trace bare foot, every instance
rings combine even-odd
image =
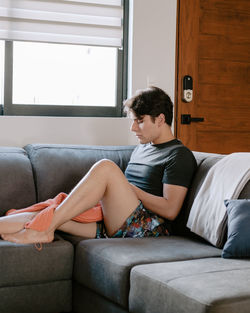
[[[20,231],[15,233],[9,234],[2,234],[2,237],[4,240],[20,244],[39,243],[48,243],[53,241],[54,237],[54,232],[40,232],[30,229],[23,229]]]

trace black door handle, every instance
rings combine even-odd
[[[204,120],[204,118],[202,117],[191,117],[191,115],[189,114],[182,114],[181,117],[181,124],[190,124],[192,122],[203,122]]]

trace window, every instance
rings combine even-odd
[[[4,41],[0,41],[0,104],[1,108],[2,108],[3,100],[3,93],[4,83],[3,85],[4,79]],[[1,110],[0,112],[2,112],[2,109]]]
[[[116,98],[117,54],[117,49],[108,47],[79,46],[37,43],[18,42],[14,42],[13,47],[13,103],[15,104],[68,105],[107,106],[115,107],[116,103]]]
[[[41,3],[47,1],[30,1],[34,6],[30,8],[20,8],[25,1],[21,0],[20,6],[14,7],[13,10],[3,11],[0,5],[0,23],[9,18],[9,22],[0,31],[0,49],[0,69],[6,68],[5,75],[0,72],[0,83],[4,82],[0,88],[0,93],[4,115],[37,115],[60,116],[122,116],[122,101],[126,96],[126,73],[127,27],[128,1],[124,1],[123,10],[120,9],[122,2],[118,0],[60,1],[52,1],[56,7],[60,2],[60,12],[53,18],[47,8],[50,15],[46,16],[46,22],[42,20],[45,7],[40,7]],[[111,9],[114,18],[107,17],[104,9]],[[79,21],[79,10],[75,10],[82,5],[80,9],[84,12]],[[96,9],[101,21],[96,20],[97,16],[92,16]],[[120,21],[122,11],[123,27]],[[66,19],[67,21],[61,30],[60,28]],[[44,23],[47,28],[41,32]],[[71,6],[63,8],[63,3]],[[18,20],[23,13],[23,20]],[[83,28],[79,26],[81,20]],[[93,21],[86,20],[92,17]],[[80,35],[83,31],[84,37]]]

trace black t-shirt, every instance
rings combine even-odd
[[[163,196],[163,184],[179,185],[180,186],[189,187],[195,170],[197,165],[194,157],[191,151],[178,140],[176,139],[162,144],[142,144],[137,146],[133,152],[125,172],[125,175],[129,182],[149,193],[159,196]]]

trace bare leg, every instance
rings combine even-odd
[[[38,212],[23,212],[25,213],[20,213],[7,216],[4,216],[0,218],[0,234],[6,234],[15,233],[23,229],[25,225],[28,221],[32,220],[33,218]]]
[[[24,229],[25,224],[29,221],[33,219],[33,218],[38,212],[27,212],[23,213],[19,213],[14,215],[6,216],[0,218],[0,231],[1,237],[5,238],[8,234],[14,234]],[[73,221],[68,221],[60,226],[58,229],[62,231],[73,235],[80,236],[87,238],[95,238],[96,234],[96,223],[80,223]]]
[[[16,234],[4,236],[4,239],[19,243],[51,242],[54,237],[54,231],[62,225],[81,213],[94,206],[97,202],[101,200],[103,209],[104,221],[107,232],[108,235],[112,235],[124,222],[128,216],[132,213],[139,203],[139,201],[136,195],[120,169],[116,164],[108,160],[102,160],[94,165],[88,173],[78,184],[72,191],[62,204],[57,207],[51,224],[49,228],[46,232],[39,232],[29,229],[25,229]]]
[[[96,227],[97,229],[96,223],[82,223],[76,222],[71,220],[59,226],[58,230],[65,232],[72,235],[79,236],[87,238],[95,238],[96,236]]]

